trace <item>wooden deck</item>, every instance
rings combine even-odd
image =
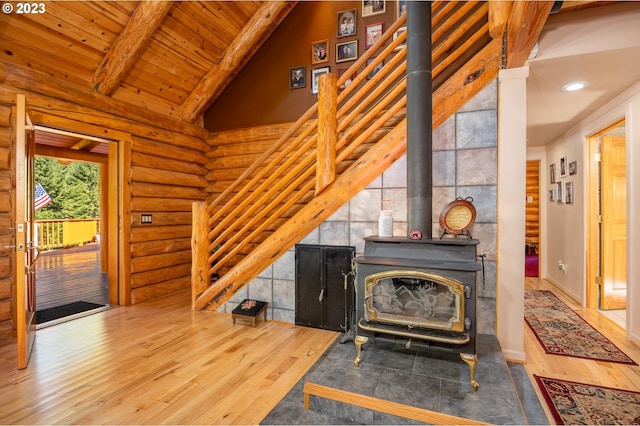
[[[108,274],[100,272],[100,257],[99,244],[88,244],[83,246],[67,249],[44,252],[38,257],[36,265],[36,309],[40,310],[79,301],[83,301],[107,305],[108,301]]]

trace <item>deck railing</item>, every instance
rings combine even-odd
[[[99,240],[100,219],[95,218],[89,219],[70,219],[48,220],[36,220],[36,238],[38,243],[38,247],[42,250],[50,250],[80,245]]]

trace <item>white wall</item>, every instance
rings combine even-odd
[[[498,165],[498,218],[497,307],[497,334],[503,353],[507,359],[524,362],[524,263],[526,176],[526,108],[522,108],[527,95],[526,88],[526,79],[529,74],[529,67],[501,70],[499,74]]]
[[[546,210],[547,218],[547,226],[542,228],[547,242],[546,259],[543,255],[542,259],[547,269],[545,277],[584,305],[586,301],[586,179],[585,166],[587,159],[587,143],[586,138],[624,118],[626,130],[627,168],[627,337],[636,343],[640,343],[640,265],[637,261],[640,257],[640,211],[640,81],[638,83],[588,117],[549,146],[546,151],[546,189],[552,189],[549,183],[548,166],[553,163],[559,164],[560,157],[567,156],[569,161],[578,160],[578,173],[565,179],[574,181],[575,200],[573,205],[569,205],[547,202]],[[556,267],[558,260],[562,260],[567,264],[566,275]]]

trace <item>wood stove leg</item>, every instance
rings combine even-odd
[[[477,362],[477,356],[474,354],[470,354],[460,353],[461,359],[469,365],[470,373],[470,380],[474,391],[477,391],[479,385],[475,378],[475,374]]]
[[[354,363],[355,367],[360,365],[362,344],[363,346],[366,342],[367,344],[368,338],[366,337],[360,336],[356,336],[354,340],[354,342],[356,349],[356,360],[355,358]]]

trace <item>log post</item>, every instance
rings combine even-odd
[[[317,143],[316,182],[316,196],[335,180],[336,168],[335,163],[336,155],[337,133],[337,101],[338,93],[337,84],[338,78],[337,74],[329,73],[320,76],[318,80],[318,120]]]
[[[207,289],[211,284],[208,261],[209,256],[207,239],[209,231],[207,227],[208,219],[208,214],[204,202],[201,201],[192,203],[192,237],[191,241],[192,257],[191,283],[192,291],[192,309],[196,310],[196,301],[199,295]]]

